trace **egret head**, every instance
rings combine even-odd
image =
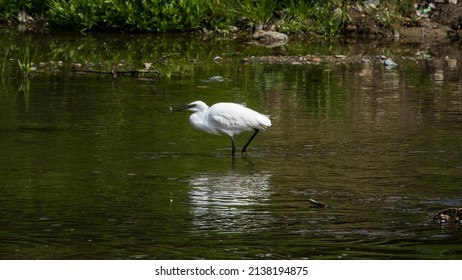
[[[207,109],[208,107],[204,102],[200,101],[196,101],[191,103],[175,107],[170,107],[170,109],[173,113],[174,112],[182,110],[187,109],[194,112],[201,111]]]

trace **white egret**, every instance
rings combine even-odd
[[[236,149],[233,136],[245,131],[254,131],[253,135],[249,139],[242,149],[242,153],[245,154],[249,145],[259,131],[271,126],[271,122],[268,117],[242,105],[233,103],[216,103],[210,107],[201,101],[196,101],[189,104],[170,108],[172,112],[178,111],[183,109],[187,109],[193,112],[190,117],[189,120],[192,126],[196,129],[204,131],[215,135],[224,134],[230,136],[232,145],[232,154],[234,157]]]

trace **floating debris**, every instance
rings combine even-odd
[[[325,204],[321,202],[317,201],[313,199],[309,199],[309,201],[312,205],[312,207],[323,208],[332,208],[332,206]]]
[[[149,70],[151,68],[152,64],[153,63],[148,62],[144,62],[146,63],[143,63],[144,67],[145,70]]]
[[[437,222],[440,224],[462,224],[462,208],[449,208],[441,211],[437,213],[432,216],[432,220]]]
[[[430,59],[431,57],[431,55],[426,52],[420,51],[419,50],[416,54],[419,58],[424,59]]]
[[[200,80],[203,82],[217,82],[219,83],[225,81],[225,78],[221,76],[212,76],[211,78],[204,80]]]
[[[434,3],[429,3],[427,6],[423,5],[415,4],[414,7],[415,7],[417,16],[422,17],[428,17],[430,13],[431,12],[433,11],[431,10],[436,8],[436,7]]]
[[[222,59],[220,56],[215,56],[213,59],[214,62],[219,63],[223,60]]]
[[[385,60],[384,63],[385,67],[391,68],[396,67],[399,65],[390,58],[389,58]]]

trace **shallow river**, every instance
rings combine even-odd
[[[0,92],[0,259],[382,259],[460,259],[462,255],[462,231],[460,226],[442,226],[428,219],[434,212],[450,207],[462,207],[462,62],[457,44],[437,52],[393,43],[383,46],[369,42],[355,43],[290,42],[284,49],[272,50],[229,39],[215,38],[204,40],[174,36],[83,35],[61,34],[27,35],[4,30],[0,35],[2,79]],[[257,136],[249,148],[249,155],[232,158],[229,138],[193,130],[188,121],[189,112],[170,113],[169,107],[203,99],[209,105],[222,101],[241,103],[271,117],[273,126]],[[264,65],[239,63],[243,57],[283,53],[288,55],[309,54],[364,55],[370,62],[356,64]],[[110,70],[112,61],[130,70],[172,53],[181,53],[152,66],[162,74],[161,78],[124,76],[113,79],[110,75],[78,72],[75,67]],[[36,69],[30,79],[23,79],[17,61],[25,61],[26,48]],[[385,55],[398,62],[398,67],[386,69],[376,55]],[[235,137],[239,149],[252,133],[244,133]],[[329,204],[330,208],[315,208],[310,199]],[[209,79],[219,75],[224,79]]]

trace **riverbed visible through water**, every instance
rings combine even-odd
[[[198,38],[183,35],[53,34],[23,34],[5,30],[0,33],[2,78],[0,91],[0,259],[460,259],[462,255],[462,225],[441,225],[429,219],[438,210],[462,206],[462,63],[458,44],[432,49],[390,43],[336,41],[332,42],[289,41],[283,48],[271,49],[224,37]],[[221,101],[240,103],[271,117],[272,126],[255,137],[246,156],[231,157],[230,138],[194,130],[189,123],[189,111],[171,113],[169,107],[200,100],[210,105]],[[242,62],[243,58],[265,55],[302,55],[365,56],[360,63],[263,64]],[[114,70],[150,69],[154,74],[112,76],[106,73]],[[239,150],[252,133],[243,133],[234,137]],[[32,76],[26,79],[20,65],[32,61]],[[393,59],[399,66],[385,67],[380,56]],[[331,207],[318,207],[309,200],[316,200]]]

